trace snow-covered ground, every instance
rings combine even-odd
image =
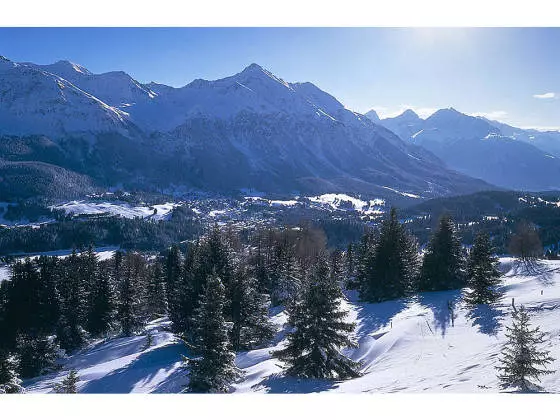
[[[179,203],[167,203],[149,206],[132,206],[127,203],[99,202],[89,202],[80,200],[78,201],[73,201],[52,207],[52,209],[63,210],[68,214],[79,215],[91,215],[102,214],[119,215],[126,218],[133,218],[137,217],[144,218],[149,218],[152,220],[167,220],[170,216],[174,208],[181,204]]]
[[[495,368],[498,362],[498,356],[505,341],[504,326],[510,323],[511,302],[514,297],[516,305],[525,305],[531,313],[532,323],[547,333],[545,346],[556,359],[552,367],[557,373],[543,377],[542,385],[547,392],[560,392],[560,261],[544,261],[538,271],[530,273],[516,268],[512,259],[502,257],[501,262],[505,274],[503,287],[505,295],[499,305],[492,309],[485,307],[471,313],[459,303],[460,291],[425,293],[418,297],[375,304],[358,303],[352,295],[345,304],[349,312],[349,318],[357,323],[356,337],[360,347],[346,351],[350,357],[363,363],[361,377],[346,381],[301,380],[283,377],[281,363],[270,355],[271,351],[284,346],[286,316],[284,312],[277,313],[271,318],[280,327],[272,347],[239,353],[235,361],[244,373],[244,378],[233,386],[235,392],[285,393],[334,392],[352,393],[431,392],[499,392]],[[132,392],[180,392],[187,383],[187,371],[181,368],[182,355],[187,353],[187,349],[166,330],[167,321],[163,319],[148,325],[154,336],[154,345],[145,350],[146,335],[110,340],[104,343],[99,343],[69,358],[60,372],[29,381],[25,384],[29,392],[49,392],[55,382],[60,381],[71,368],[76,368],[81,379],[79,386],[81,392],[127,393]],[[456,316],[453,326],[447,301],[456,302]]]

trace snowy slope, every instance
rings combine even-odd
[[[127,218],[148,218],[155,221],[162,220],[167,220],[171,215],[174,208],[182,203],[167,203],[148,206],[132,206],[127,203],[118,203],[106,202],[102,203],[94,202],[89,202],[82,200],[78,200],[51,207],[51,209],[62,210],[67,214],[80,215],[98,215],[102,214],[117,215]]]
[[[70,82],[58,76],[25,64],[16,63],[0,56],[0,134],[6,134],[29,135],[36,134],[58,137],[74,134],[84,134],[110,132],[124,134],[128,133],[127,113],[108,105],[89,93],[77,87]]]
[[[287,378],[282,375],[281,363],[270,356],[270,351],[284,347],[286,314],[280,311],[271,318],[280,329],[271,347],[239,353],[235,361],[244,373],[244,378],[233,386],[235,392],[283,393],[331,392],[355,393],[398,392],[498,392],[495,368],[498,355],[504,342],[504,326],[510,323],[511,299],[515,298],[516,305],[525,305],[531,313],[533,326],[540,326],[547,335],[546,347],[557,360],[552,367],[559,372],[543,378],[542,386],[549,392],[560,392],[560,261],[545,261],[538,273],[529,273],[515,269],[512,259],[504,258],[500,260],[506,274],[504,281],[505,296],[495,309],[483,308],[471,314],[457,303],[456,318],[452,327],[447,304],[449,300],[458,302],[460,291],[426,293],[415,299],[391,301],[378,304],[361,304],[352,299],[344,304],[349,311],[349,319],[357,322],[356,337],[360,347],[346,351],[351,358],[362,362],[363,377],[341,382]],[[54,382],[61,380],[70,368],[77,369],[82,380],[79,385],[81,392],[180,392],[186,384],[188,372],[181,370],[181,355],[187,351],[165,328],[168,322],[162,319],[149,325],[155,337],[155,346],[145,350],[146,336],[119,338],[97,344],[67,360],[62,371],[26,382],[29,392],[49,392]]]

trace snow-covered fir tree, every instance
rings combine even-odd
[[[76,370],[72,369],[69,373],[60,383],[56,384],[53,388],[54,392],[58,394],[74,394],[78,393],[77,384],[80,379]]]
[[[449,290],[461,288],[465,286],[465,257],[454,223],[449,215],[445,215],[440,218],[439,225],[436,231],[429,241],[423,260],[419,280],[419,291],[432,291]]]
[[[297,299],[289,306],[289,324],[293,329],[288,335],[288,344],[284,349],[274,352],[274,356],[287,364],[286,373],[292,376],[308,378],[324,378],[341,380],[359,376],[359,363],[350,360],[341,353],[342,348],[356,346],[350,337],[355,325],[344,321],[347,313],[340,308],[343,295],[337,281],[330,276],[328,264],[325,257],[321,256],[315,264],[311,267],[311,271]]]
[[[188,364],[190,368],[189,383],[187,391],[194,393],[225,393],[229,391],[231,383],[239,377],[239,372],[235,365],[235,355],[232,351],[228,336],[228,327],[223,315],[225,300],[225,289],[218,275],[213,275],[208,278],[202,298],[196,314],[197,336],[196,348],[199,354],[197,358],[188,359]]]
[[[17,357],[13,354],[8,353],[5,349],[0,349],[0,394],[16,393],[20,393],[24,391],[21,385],[21,379],[19,378],[18,371],[19,366]]]
[[[476,237],[467,261],[467,285],[469,289],[465,294],[465,302],[470,305],[487,304],[495,303],[503,294],[497,289],[500,284],[501,274],[499,270],[499,265],[498,258],[494,255],[489,236],[484,233],[480,233]]]
[[[154,319],[163,316],[168,313],[167,296],[166,298],[165,282],[163,276],[163,270],[159,261],[157,261],[149,267],[149,274],[148,272],[149,279],[147,287],[147,302],[148,308],[147,308],[150,318]]]
[[[530,380],[540,382],[540,377],[555,372],[546,368],[550,364],[555,360],[550,356],[548,351],[539,349],[538,346],[546,341],[544,339],[545,333],[541,332],[539,327],[531,328],[529,315],[526,309],[522,306],[513,312],[513,321],[511,327],[506,327],[507,331],[506,336],[508,340],[503,349],[499,359],[500,365],[496,367],[499,372],[498,377],[502,389],[514,388],[522,392],[531,392],[539,389],[540,387]]]

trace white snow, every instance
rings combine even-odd
[[[73,201],[56,206],[50,207],[53,209],[64,210],[66,214],[83,215],[97,215],[102,214],[119,215],[126,218],[133,218],[137,217],[144,218],[148,218],[152,220],[165,220],[169,218],[174,208],[181,204],[179,203],[167,203],[149,206],[132,206],[127,203],[102,202],[102,203],[79,200],[80,201]]]
[[[415,194],[404,192],[399,191],[395,189],[391,188],[387,186],[382,186],[382,188],[392,191],[400,195],[412,198],[423,198],[420,196]]]
[[[366,201],[346,194],[334,193],[330,193],[312,197],[306,197],[312,202],[328,206],[334,210],[344,209],[348,207],[347,203],[350,203],[350,208],[364,214],[382,214],[383,212],[380,207],[384,205],[385,201],[378,198]]]
[[[523,305],[530,311],[532,325],[539,326],[547,334],[545,347],[557,361],[550,367],[558,372],[544,377],[541,385],[549,392],[560,392],[560,261],[544,261],[532,272],[519,268],[511,258],[501,258],[500,263],[505,275],[503,285],[505,296],[493,310],[485,306],[471,313],[460,302],[461,291],[424,293],[418,297],[374,304],[359,303],[352,293],[343,304],[349,312],[348,319],[356,323],[355,337],[360,347],[344,351],[353,360],[362,361],[362,376],[356,379],[338,382],[289,378],[283,376],[281,362],[271,357],[270,352],[284,347],[287,317],[278,307],[271,319],[279,329],[271,347],[237,353],[236,365],[243,370],[244,378],[232,386],[235,392],[284,393],[333,392],[351,393],[402,392],[499,392],[495,368],[498,363],[498,356],[505,341],[504,326],[510,324],[511,302],[514,297],[516,306]],[[103,343],[98,343],[66,360],[62,371],[25,382],[29,392],[50,392],[54,383],[60,381],[72,367],[78,370],[80,392],[126,393],[131,392],[180,392],[187,383],[187,372],[181,370],[182,355],[188,352],[166,329],[169,323],[165,318],[148,325],[154,336],[154,346],[145,350],[146,335],[113,339]],[[454,326],[448,310],[448,301],[456,302]]]

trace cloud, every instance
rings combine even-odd
[[[556,93],[552,92],[547,92],[549,93],[538,94],[534,94],[533,97],[537,99],[558,99],[559,97]]]
[[[507,119],[508,114],[507,111],[499,110],[494,110],[496,111],[484,112],[477,112],[470,114],[473,116],[480,117],[484,117],[491,120],[503,120]]]

